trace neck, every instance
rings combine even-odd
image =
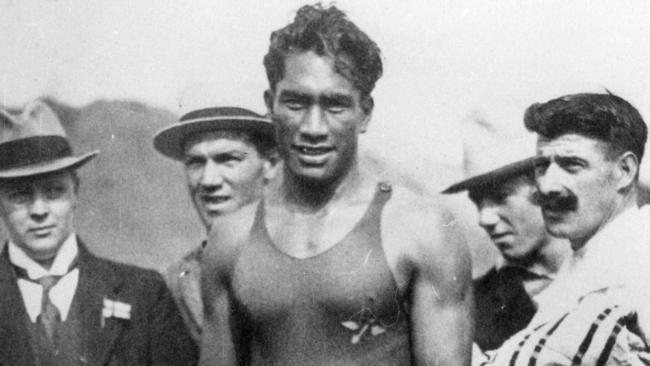
[[[54,261],[55,257],[53,257],[48,259],[42,260],[34,259],[35,261],[45,269],[49,271],[51,268]]]
[[[564,239],[552,237],[549,237],[547,244],[541,248],[535,260],[529,265],[530,269],[536,272],[554,275],[558,272],[563,262],[570,252],[570,247],[568,242]]]
[[[343,175],[334,179],[320,182],[310,181],[295,175],[285,167],[283,184],[280,189],[281,199],[287,206],[298,211],[309,212],[315,212],[320,210],[331,202],[348,195],[360,187],[361,177],[356,160],[355,160]]]
[[[579,250],[587,244],[587,242],[611,222],[616,219],[619,215],[628,209],[637,206],[638,196],[636,190],[631,190],[627,195],[623,196],[620,200],[615,203],[609,211],[609,213],[601,223],[589,234],[584,237],[570,239],[571,244],[571,248],[575,251]]]
[[[243,220],[247,218],[254,217],[258,206],[261,200],[261,194],[259,197],[241,206],[235,210],[231,212],[221,214],[217,217],[214,218],[205,225],[206,231],[208,234],[216,227],[223,227],[224,223],[232,222],[235,220]]]
[[[214,242],[221,245],[239,243],[246,238],[252,226],[256,216],[256,212],[261,199],[257,199],[242,206],[237,210],[227,214],[222,215],[212,221],[208,231],[208,243]]]

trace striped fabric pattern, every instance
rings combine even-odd
[[[643,357],[638,357],[640,352],[649,351],[638,336],[630,330],[635,329],[636,313],[617,304],[603,304],[601,295],[586,300],[570,311],[565,313],[554,321],[549,321],[533,328],[524,329],[511,338],[488,360],[474,365],[533,366],[544,365],[565,366],[574,366],[647,365],[642,362]]]

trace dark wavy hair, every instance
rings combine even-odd
[[[647,137],[647,127],[637,109],[624,99],[609,92],[604,94],[587,93],[568,95],[542,103],[533,104],[525,111],[524,122],[527,129],[549,139],[553,139],[567,133],[573,133],[600,140],[608,144],[610,157],[628,151],[632,151],[641,162]]]
[[[330,56],[334,61],[335,71],[352,82],[355,87],[359,89],[363,97],[369,96],[383,72],[380,48],[368,36],[346,17],[345,13],[334,6],[324,7],[319,3],[313,5],[305,5],[297,11],[294,21],[285,27],[271,33],[269,49],[263,60],[267,76],[271,89],[275,89],[276,85],[284,76],[285,60],[290,54],[298,52],[312,51],[321,56]]]

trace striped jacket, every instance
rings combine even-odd
[[[640,209],[634,208],[624,212],[598,232],[584,247],[578,250],[565,262],[556,279],[539,298],[539,310],[528,326],[505,342],[498,350],[488,353],[487,358],[474,357],[474,365],[525,366],[576,365],[650,365],[648,342],[650,334],[650,205]]]

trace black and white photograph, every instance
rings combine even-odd
[[[135,365],[359,366],[364,365],[508,366],[529,365],[650,365],[650,162],[644,157],[650,114],[650,1],[342,0],[332,2],[227,0],[0,0],[0,366]]]

